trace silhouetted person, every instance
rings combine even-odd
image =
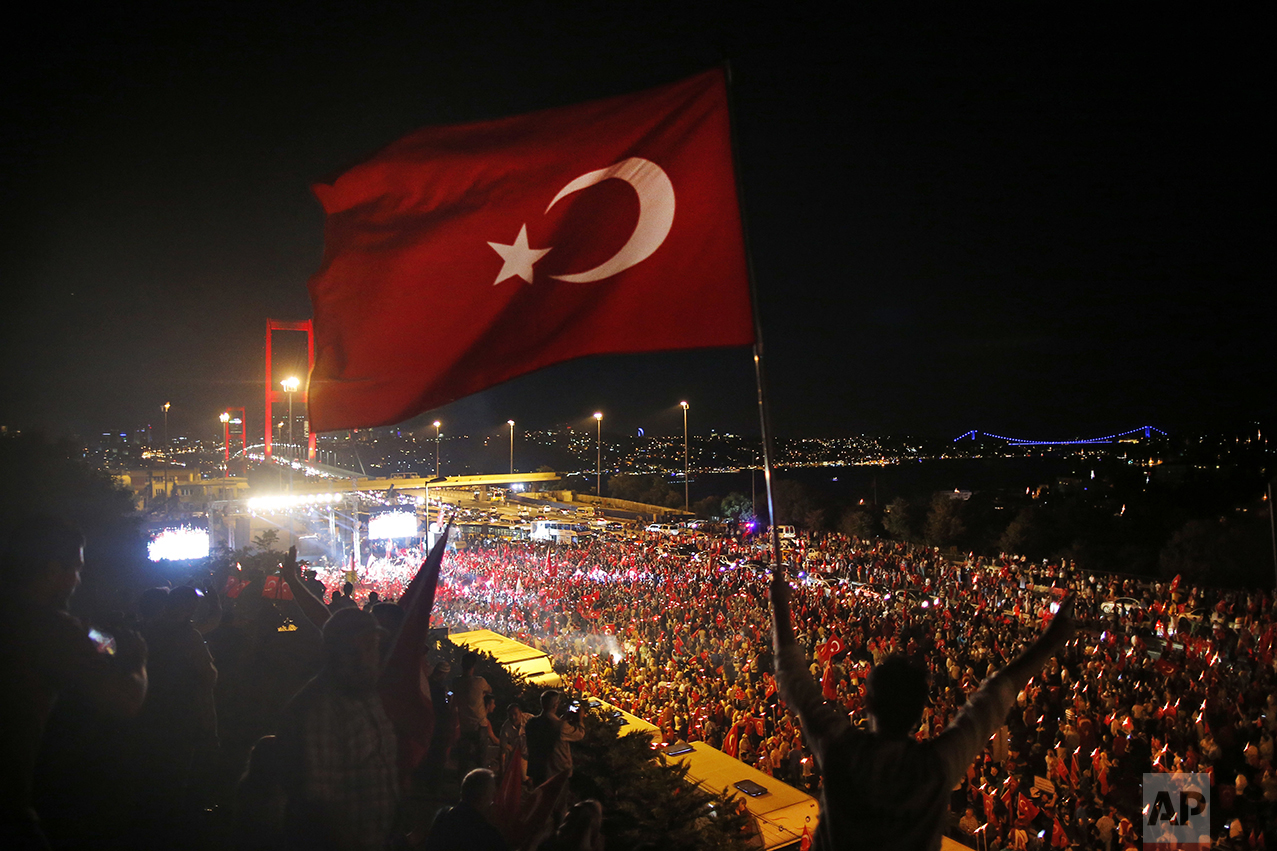
[[[476,674],[475,670],[479,657],[474,651],[468,651],[462,655],[462,674],[453,683],[453,700],[457,709],[459,729],[459,739],[453,751],[460,773],[464,774],[474,767],[481,766],[483,749],[491,733],[485,710],[485,696],[491,694],[491,687],[485,678]]]
[[[1043,635],[1003,670],[989,677],[960,711],[950,726],[935,738],[920,742],[911,735],[919,726],[929,690],[925,672],[894,655],[871,669],[867,694],[871,733],[852,728],[845,710],[827,702],[807,666],[803,651],[796,641],[790,614],[791,587],[778,570],[771,584],[775,654],[779,690],[788,707],[798,716],[806,739],[822,770],[821,816],[812,847],[816,849],[904,849],[928,851],[939,848],[948,817],[950,792],[1009,712],[1020,690],[1065,643],[1073,631],[1072,596],[1067,597]]]
[[[602,830],[603,808],[598,800],[588,799],[575,804],[569,811],[553,835],[538,847],[538,851],[603,851],[604,845]]]
[[[107,713],[121,717],[133,716],[141,707],[147,690],[145,641],[130,632],[110,637],[89,629],[67,611],[83,570],[83,536],[66,522],[50,517],[38,517],[18,524],[0,564],[0,581],[9,592],[0,602],[0,683],[5,693],[0,701],[0,739],[4,756],[0,761],[0,847],[7,849],[48,848],[31,801],[32,777],[45,727],[59,693],[73,691]]]
[[[284,788],[284,776],[285,762],[279,740],[274,736],[264,736],[256,742],[251,750],[246,770],[235,788],[235,848],[239,851],[273,851],[285,847],[284,825],[287,797]]]
[[[382,851],[390,835],[398,802],[397,743],[393,726],[386,715],[377,688],[381,667],[380,645],[385,635],[372,615],[352,607],[336,610],[323,626],[324,669],[286,706],[278,733],[285,763],[285,787],[289,795],[286,825],[290,848],[324,851],[328,849],[364,849]]]
[[[334,592],[329,608],[333,611],[349,608],[358,608],[353,598],[353,584],[345,581],[340,592]]]
[[[197,793],[217,745],[217,724],[214,691],[218,673],[204,639],[192,621],[200,607],[200,593],[193,587],[181,586],[168,591],[163,612],[145,627],[149,650],[149,693],[137,721],[137,755],[139,759],[138,821],[153,821],[156,847],[171,846],[187,827],[199,803]]]
[[[496,778],[491,770],[480,768],[469,772],[462,780],[459,804],[439,812],[422,848],[422,851],[506,851],[509,847],[490,819],[496,791]]]
[[[528,776],[534,786],[538,786],[562,771],[572,772],[570,742],[582,740],[584,731],[576,712],[571,719],[562,718],[557,712],[562,695],[557,691],[549,690],[541,695],[541,712],[528,720],[525,726],[525,736],[528,753]]]

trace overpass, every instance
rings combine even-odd
[[[450,489],[494,487],[507,487],[517,484],[542,484],[560,481],[560,474],[553,472],[540,472],[451,476],[440,477],[413,475],[368,476],[364,473],[311,461],[293,460],[260,454],[260,446],[249,447],[248,457],[254,461],[292,469],[303,476],[293,478],[289,489],[293,494],[306,495],[325,493],[346,493],[358,491],[386,491],[392,486],[399,492],[424,490],[428,487]]]
[[[310,493],[352,491],[384,491],[393,486],[395,490],[403,492],[436,488],[470,489],[488,487],[506,488],[515,484],[549,483],[559,481],[560,475],[551,471],[538,473],[490,474],[440,477],[403,475],[395,476],[369,477],[352,474],[347,478],[337,478],[334,474],[318,477],[309,476],[304,480],[295,481],[292,489],[294,493]]]

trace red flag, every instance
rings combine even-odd
[[[832,701],[837,699],[837,679],[835,675],[832,663],[826,662],[821,682],[822,692],[825,699]]]
[[[523,847],[536,837],[543,833],[551,819],[561,797],[567,787],[568,773],[564,771],[557,774],[529,792],[522,802],[518,823],[515,827],[516,840],[513,847]]]
[[[404,593],[401,604],[405,610],[404,619],[386,664],[379,688],[386,714],[394,725],[399,747],[398,757],[401,780],[406,783],[412,772],[429,749],[435,723],[434,709],[421,689],[421,656],[427,634],[443,556],[451,526],[448,524]]]
[[[1006,790],[1002,793],[1002,802],[1007,809],[1011,810],[1015,794],[1018,789],[1018,780],[1013,776],[1008,778]]]
[[[1051,845],[1057,848],[1066,848],[1070,846],[1070,841],[1057,816],[1053,821]]]
[[[263,587],[262,597],[279,600],[292,600],[294,599],[291,589],[280,575],[273,575],[266,577]]]
[[[812,837],[808,826],[804,825],[803,831],[801,836],[800,845],[800,851],[809,851],[812,844]]]
[[[239,578],[235,573],[228,576],[226,584],[223,590],[223,595],[230,598],[237,598],[243,589],[250,584],[250,580]]]
[[[585,355],[753,344],[754,331],[730,144],[725,75],[717,69],[668,86],[614,98],[480,123],[422,129],[390,145],[331,184],[313,187],[327,215],[324,259],[309,285],[314,311],[316,359],[309,387],[309,414],[316,431],[390,424],[531,371]]]
[[[497,823],[507,841],[518,840],[518,827],[521,808],[524,763],[520,749],[514,748],[500,777],[493,805],[493,812]]]
[[[1031,821],[1037,816],[1040,811],[1038,807],[1030,800],[1028,796],[1021,794],[1019,798],[1018,813],[1020,819],[1026,822]]]
[[[816,650],[816,658],[823,663],[828,663],[832,657],[832,639],[819,645]]]

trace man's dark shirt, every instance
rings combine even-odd
[[[485,819],[481,813],[465,801],[439,813],[424,844],[423,851],[506,851],[509,847],[495,827]]]
[[[40,607],[22,608],[0,607],[0,681],[4,683],[5,697],[0,702],[0,734],[3,738],[5,758],[0,761],[0,822],[13,823],[34,819],[31,807],[32,777],[46,724],[59,694],[65,690],[85,687],[115,676],[110,658],[98,652],[88,636],[86,627],[65,611]]]
[[[550,761],[560,736],[558,727],[543,713],[529,719],[524,727],[528,751],[528,774],[534,785],[539,785],[546,780]]]

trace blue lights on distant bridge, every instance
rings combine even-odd
[[[954,443],[967,438],[975,440],[982,436],[1004,441],[1009,445],[1024,446],[1064,446],[1112,443],[1133,435],[1140,435],[1146,439],[1152,438],[1155,433],[1160,436],[1168,436],[1167,432],[1155,427],[1146,425],[1120,433],[1112,434],[1107,436],[1072,440],[1046,440],[1015,438],[972,430],[961,435],[954,439]]]

